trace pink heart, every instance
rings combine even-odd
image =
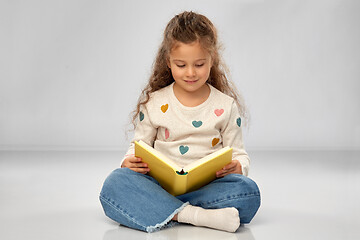
[[[216,115],[217,116],[219,117],[220,116],[224,113],[224,109],[216,109],[214,112]]]
[[[169,131],[167,130],[169,129],[165,129],[165,139],[168,139],[170,135]]]

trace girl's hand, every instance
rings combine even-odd
[[[227,165],[222,168],[224,169],[222,169],[215,173],[217,178],[223,177],[229,174],[234,173],[242,174],[242,168],[240,162],[236,160],[232,160],[232,162]]]
[[[147,164],[142,162],[142,159],[134,156],[128,156],[123,162],[121,166],[123,168],[128,168],[134,171],[139,173],[146,174],[150,171]]]

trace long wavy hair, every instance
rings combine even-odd
[[[170,20],[165,29],[163,36],[163,40],[160,46],[155,60],[153,66],[152,73],[146,86],[142,91],[135,109],[132,114],[132,122],[135,129],[136,125],[136,120],[139,114],[141,105],[145,104],[149,101],[151,93],[167,86],[174,82],[174,79],[168,66],[169,57],[171,50],[177,42],[181,42],[187,44],[199,41],[202,47],[210,54],[212,61],[212,66],[210,72],[209,78],[207,82],[220,91],[232,97],[237,104],[241,116],[245,125],[248,121],[248,114],[243,99],[240,95],[235,86],[228,78],[229,74],[228,69],[221,59],[219,53],[220,49],[220,45],[218,41],[217,30],[208,18],[198,13],[185,11],[177,15]]]

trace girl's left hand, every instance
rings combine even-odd
[[[227,165],[222,168],[224,169],[222,169],[215,173],[217,178],[223,177],[229,174],[234,173],[242,174],[242,168],[240,162],[236,160],[232,160],[232,162]]]

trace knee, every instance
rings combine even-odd
[[[237,192],[241,195],[259,195],[260,193],[258,186],[253,180],[248,177],[245,176],[240,174],[230,174],[226,176],[225,175],[226,181],[227,181],[232,183],[234,187],[233,191],[239,191]]]
[[[233,190],[235,194],[239,197],[238,202],[238,208],[240,216],[241,223],[249,223],[255,215],[260,207],[261,203],[260,191],[258,185],[253,180],[248,177],[238,174],[231,174],[230,177],[231,181],[235,182]]]
[[[130,180],[133,171],[127,168],[119,168],[117,169],[116,169],[112,172],[110,174],[105,180],[100,194],[101,196],[106,195],[112,195],[120,189],[122,185],[126,185]]]
[[[139,188],[142,188],[144,184],[148,181],[152,181],[158,183],[151,177],[147,175],[136,172],[127,168],[118,168],[113,171],[106,179],[104,183],[101,191],[100,196],[116,197],[120,194],[130,194],[134,192],[138,192]]]
[[[249,197],[254,198],[257,200],[255,202],[260,204],[260,191],[258,186],[255,181],[250,178],[240,174],[232,174],[235,176],[231,176],[235,179],[236,185],[238,187],[234,187],[235,191],[237,191],[238,195],[240,195],[244,197]]]

